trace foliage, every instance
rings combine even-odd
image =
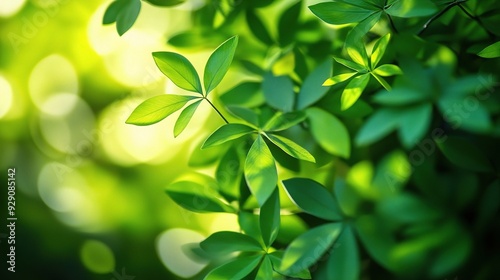
[[[174,136],[181,134],[202,101],[208,102],[225,123],[206,138],[201,149],[213,149],[218,146],[214,178],[177,181],[168,186],[166,192],[179,205],[193,212],[229,212],[238,216],[240,232],[217,231],[200,244],[202,256],[220,264],[208,273],[204,279],[354,279],[378,273],[387,278],[441,279],[462,273],[489,275],[494,271],[495,254],[485,251],[483,239],[498,235],[499,156],[496,148],[500,134],[499,102],[495,82],[498,78],[499,36],[498,1],[452,0],[339,0],[314,4],[306,8],[304,1],[259,1],[207,1],[206,5],[193,12],[193,28],[169,39],[169,44],[182,49],[214,47],[213,42],[222,42],[206,62],[202,84],[195,68],[183,55],[171,52],[154,52],[153,57],[159,69],[177,86],[196,95],[162,95],[146,100],[134,110],[126,123],[138,125],[155,124],[184,107],[175,124]],[[140,10],[140,0],[117,0],[110,5],[104,17],[104,24],[115,22],[120,36],[131,27]],[[238,68],[252,78],[221,94],[216,90],[227,72]],[[285,231],[298,225],[284,225],[283,218],[291,215],[301,217],[310,229],[290,237]],[[171,6],[184,1],[147,1],[153,4]],[[376,264],[360,265],[364,259],[371,259]],[[218,99],[219,109],[208,99]],[[233,170],[228,181],[225,169]],[[326,170],[329,176],[321,176],[319,170]],[[263,10],[271,18],[264,21]],[[268,29],[268,24],[276,26],[277,30]]]

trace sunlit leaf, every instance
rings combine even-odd
[[[329,153],[340,156],[345,158],[349,158],[351,145],[350,144],[350,137],[346,128],[342,122],[334,116],[324,110],[317,108],[310,108],[306,110],[309,121],[312,135],[318,144]]]
[[[373,73],[377,75],[384,76],[388,76],[399,75],[403,74],[402,70],[396,65],[388,64],[384,64],[375,69],[374,69]]]
[[[276,187],[278,176],[275,161],[269,149],[261,135],[259,135],[252,145],[247,155],[245,163],[244,172],[247,183],[252,193],[256,198],[260,206],[262,206],[273,192]]]
[[[256,279],[273,279],[273,266],[271,261],[268,255],[266,255],[262,260],[261,264],[257,273],[257,275]]]
[[[176,137],[181,134],[188,124],[195,112],[202,100],[198,100],[188,106],[182,111],[177,120],[174,127],[174,137]]]
[[[358,73],[344,73],[346,74],[341,74],[328,78],[325,82],[324,80],[323,86],[332,86],[338,83],[340,83],[348,80],[352,77]]]
[[[302,85],[297,98],[297,109],[300,110],[305,108],[313,104],[319,100],[327,93],[329,89],[323,86],[323,82],[332,74],[332,62],[330,58],[317,67],[316,69],[309,74]]]
[[[349,32],[347,36],[346,41],[344,48],[351,59],[357,64],[362,66],[366,69],[370,69],[368,57],[362,36],[365,34],[360,34],[359,30],[356,27]]]
[[[367,71],[365,67],[354,62],[340,58],[336,57],[334,57],[334,60],[339,63],[351,69],[361,73],[366,73]]]
[[[309,6],[310,10],[319,18],[327,23],[336,25],[340,24],[344,24],[362,21],[375,12],[358,6],[351,5],[346,3],[338,2],[326,2]]]
[[[236,49],[238,42],[238,36],[233,36],[220,45],[212,54],[207,62],[204,73],[204,83],[206,94],[207,95],[220,83],[227,72],[233,59]]]
[[[500,42],[493,43],[495,44],[490,45],[482,50],[478,53],[478,56],[485,58],[495,58],[500,57]]]
[[[166,193],[179,205],[188,210],[201,213],[212,212],[236,212],[233,208],[224,202],[221,196],[214,189],[209,186],[190,181],[180,181],[169,185],[166,190]]]
[[[280,229],[280,207],[279,190],[276,188],[272,194],[262,206],[260,213],[260,225],[261,233],[264,243],[268,247],[270,247],[276,239],[277,236]]]
[[[242,124],[225,124],[212,133],[206,140],[202,146],[202,149],[217,145],[219,145],[232,140],[239,138],[255,131],[255,129],[249,126]]]
[[[263,250],[263,249],[259,242],[253,238],[247,235],[241,233],[228,231],[220,231],[212,234],[206,239],[200,243],[200,247],[206,252],[211,255],[216,255],[223,256],[235,252],[245,251],[246,252],[258,252]]]
[[[212,280],[235,279],[242,279],[253,271],[258,265],[263,256],[261,255],[254,255],[252,256],[241,256],[232,261],[231,261],[220,266],[211,271],[205,276],[204,280]]]
[[[357,101],[368,84],[370,76],[370,74],[363,74],[352,79],[348,84],[342,93],[341,102],[341,109],[344,110],[348,109],[350,107]]]
[[[143,126],[146,125],[150,125],[158,122],[162,120],[183,107],[187,102],[191,100],[197,98],[193,96],[186,96],[166,94],[153,97],[145,101],[138,106],[132,113],[126,121],[126,123],[131,124]]]
[[[320,218],[328,220],[341,220],[342,218],[336,201],[332,194],[327,189],[317,182],[310,179],[302,178],[295,178],[283,181],[284,186],[293,202],[302,210],[307,213]]]
[[[378,39],[375,44],[370,58],[371,60],[371,65],[372,69],[376,67],[380,61],[384,54],[386,50],[391,36],[390,33],[389,33],[384,36]]]
[[[270,134],[266,134],[266,137],[274,144],[289,155],[295,158],[302,160],[313,162],[315,162],[314,158],[307,150],[296,143],[284,137],[278,135]]]
[[[154,52],[153,55],[156,64],[162,73],[166,75],[174,84],[183,89],[190,91],[196,92],[202,94],[202,90],[200,80],[198,75],[195,69],[191,63],[183,56],[179,54],[171,52]]]
[[[279,112],[274,115],[271,119],[267,121],[262,130],[269,131],[280,131],[285,130],[296,125],[300,123],[306,119],[306,114],[300,110],[295,112],[283,113]]]
[[[342,230],[342,223],[329,223],[313,228],[296,238],[287,248],[284,254],[281,265],[281,269],[288,272],[296,273],[306,269],[320,259],[338,237]]]
[[[357,243],[354,233],[348,225],[343,230],[336,242],[335,242],[328,261],[327,268],[327,272],[329,279],[355,280],[359,279],[361,267]]]

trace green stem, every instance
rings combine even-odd
[[[222,114],[209,99],[206,96],[202,98],[205,99],[212,107],[219,115],[225,122],[226,124],[230,124],[229,123],[227,120]]]
[[[416,34],[420,36],[428,27],[431,24],[436,20],[439,18],[452,8],[457,5],[459,5],[466,2],[468,0],[457,0],[449,4],[442,10],[438,13],[432,17],[425,23],[421,29],[421,30]]]

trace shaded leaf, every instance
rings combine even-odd
[[[390,109],[380,109],[373,114],[364,124],[358,132],[355,141],[358,146],[362,146],[369,145],[379,140],[397,128],[399,124],[399,116],[397,111]]]
[[[274,42],[269,32],[257,13],[254,9],[247,9],[246,11],[246,15],[247,25],[250,30],[254,36],[264,44],[268,46],[274,44]]]
[[[206,252],[211,255],[216,255],[221,256],[229,254],[235,252],[258,252],[263,250],[263,249],[259,242],[253,238],[247,235],[241,233],[228,231],[220,231],[212,234],[206,239],[200,243],[200,247]]]
[[[249,274],[257,267],[259,263],[262,258],[262,255],[255,255],[251,256],[241,256],[232,261],[231,261],[220,266],[211,271],[205,276],[204,280],[212,280],[235,279],[241,279]]]
[[[308,75],[303,84],[299,92],[296,106],[298,110],[303,109],[313,104],[319,100],[328,92],[329,88],[323,87],[323,83],[328,77],[332,75],[332,63],[330,58],[322,63],[313,71]]]
[[[351,5],[347,3],[337,2],[324,2],[309,7],[312,12],[319,18],[327,23],[336,25],[341,24],[345,24],[350,23],[359,22],[365,19],[375,12],[372,10],[368,10],[362,7]]]
[[[226,105],[234,105],[248,107],[256,107],[262,105],[265,101],[265,99],[261,89],[261,83],[257,82],[244,82],[239,84],[233,88],[221,95],[220,100]]]
[[[293,272],[285,271],[281,270],[281,264],[284,253],[283,251],[275,251],[268,255],[268,256],[272,263],[274,270],[280,273],[280,274],[295,278],[304,279],[312,279],[311,275],[308,268],[307,270],[307,268],[297,272]]]
[[[178,5],[182,3],[186,2],[186,0],[143,0],[153,5],[162,7],[166,7]]]
[[[399,136],[402,143],[405,148],[410,149],[416,145],[424,137],[430,126],[432,115],[432,104],[423,104],[422,105],[414,106],[405,109],[403,113],[398,118],[400,123]]]
[[[277,187],[271,195],[267,200],[262,206],[260,213],[260,225],[261,233],[264,243],[268,248],[272,245],[276,238],[280,229],[280,204],[279,191]]]
[[[307,150],[296,143],[284,137],[278,135],[270,134],[265,134],[268,139],[274,144],[289,155],[295,158],[302,160],[313,162],[315,162],[315,160],[313,156]]]
[[[329,279],[355,280],[359,279],[361,268],[357,243],[353,232],[350,227],[346,226],[343,230],[336,242],[328,260],[327,268],[327,272]]]
[[[264,79],[262,85],[262,89],[267,102],[270,106],[281,111],[287,112],[292,110],[294,106],[295,93],[294,93],[292,80],[287,76],[274,76],[270,71],[264,75]]]
[[[294,42],[295,33],[298,25],[298,21],[301,10],[302,5],[302,1],[296,1],[298,2],[288,8],[288,9],[284,11],[279,20],[278,26],[278,30],[279,40],[280,46],[286,46]]]
[[[478,56],[485,58],[495,58],[500,57],[500,42],[497,42],[485,48],[478,53]]]
[[[427,0],[405,0],[403,1],[393,1],[394,3],[387,9],[385,11],[392,16],[408,18],[413,17],[417,17],[428,16],[433,14],[437,12],[437,8],[431,1]]]
[[[141,8],[141,4],[140,0],[131,0],[125,2],[127,3],[123,5],[121,10],[118,14],[116,18],[116,25],[117,31],[120,36],[130,29],[135,22],[139,14]]]
[[[466,139],[453,136],[449,136],[445,141],[441,143],[437,143],[439,148],[447,159],[454,164],[465,169],[480,172],[488,172],[492,170],[491,164],[486,156],[478,147]]]
[[[167,186],[166,192],[177,204],[188,210],[201,213],[212,212],[225,212],[234,213],[235,211],[232,207],[223,202],[222,198],[214,189],[209,186],[190,181],[179,181]]]
[[[300,110],[295,112],[284,113],[280,112],[276,113],[271,119],[267,121],[262,130],[269,131],[280,131],[285,130],[294,126],[300,123],[306,119],[306,114]]]

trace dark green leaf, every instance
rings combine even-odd
[[[224,143],[241,137],[251,133],[255,131],[255,129],[246,125],[242,124],[225,124],[212,133],[207,139],[202,146],[202,149],[217,145],[223,144]]]
[[[439,148],[447,159],[454,164],[465,169],[480,172],[488,172],[492,170],[491,164],[485,154],[475,145],[466,139],[453,136],[449,136],[445,141],[441,143],[437,143]]]
[[[113,2],[107,7],[102,22],[104,25],[109,24],[116,22],[118,16],[127,3],[127,1],[122,0],[118,0]]]
[[[232,207],[223,202],[222,198],[214,189],[209,186],[190,181],[180,181],[169,185],[166,190],[166,193],[179,205],[188,210],[201,213],[212,212],[227,212],[231,213],[236,211]]]
[[[204,83],[206,94],[207,95],[220,83],[227,72],[233,59],[236,49],[238,42],[238,36],[234,36],[229,39],[220,45],[212,54],[207,62],[204,73]]]
[[[201,94],[203,93],[199,77],[195,69],[191,63],[183,56],[179,54],[171,52],[154,52],[153,55],[156,64],[162,73],[166,75],[174,84],[181,88],[189,91],[196,92]]]
[[[430,126],[432,115],[432,104],[420,104],[422,105],[413,106],[404,110],[399,116],[400,129],[399,130],[399,136],[402,143],[405,148],[410,149],[415,145],[422,140],[428,130]]]
[[[185,2],[187,0],[143,0],[153,5],[162,7],[166,7],[178,5]]]
[[[295,94],[293,88],[293,84],[291,79],[287,76],[274,76],[270,71],[264,75],[264,79],[262,85],[262,89],[267,102],[270,106],[281,111],[287,112],[292,110],[294,106]]]
[[[404,18],[417,17],[428,16],[433,14],[437,12],[437,8],[431,1],[427,0],[405,0],[403,1],[395,1],[389,8],[385,10],[388,14],[398,17],[406,17]]]
[[[191,100],[197,98],[193,96],[186,96],[166,94],[153,97],[145,101],[138,106],[132,113],[126,121],[127,124],[132,124],[141,126],[154,124],[162,120],[183,107],[187,102]]]
[[[200,243],[200,246],[203,250],[211,255],[216,255],[223,256],[235,252],[258,252],[263,250],[263,249],[259,242],[253,238],[247,235],[242,234],[237,232],[225,231],[220,231],[211,235],[206,239]]]
[[[276,238],[280,229],[280,204],[279,191],[277,187],[272,194],[262,206],[260,213],[260,225],[261,233],[264,243],[268,248],[272,245]]]
[[[335,243],[327,264],[327,272],[329,279],[355,280],[359,279],[361,270],[357,243],[353,232],[350,227],[345,227]]]
[[[248,107],[256,107],[262,105],[265,101],[265,99],[261,89],[261,83],[257,82],[243,82],[223,94],[220,98],[223,103],[227,105],[234,105]]]
[[[329,88],[323,86],[324,80],[332,75],[332,62],[330,58],[324,62],[320,64],[317,68],[308,75],[303,84],[298,95],[297,104],[297,109],[300,110],[305,108],[313,104],[319,100],[328,92]]]
[[[279,40],[280,46],[286,46],[294,42],[295,33],[297,28],[302,5],[302,1],[296,1],[298,2],[291,6],[286,10],[284,11],[279,20],[278,27]]]
[[[424,92],[417,91],[411,88],[399,87],[401,88],[395,88],[390,91],[383,90],[379,92],[374,96],[373,100],[374,102],[388,106],[401,106],[408,105],[424,101],[428,99],[429,95]]]
[[[334,116],[324,110],[317,108],[310,108],[306,110],[311,128],[311,134],[319,145],[328,152],[345,158],[349,158],[351,146],[350,143],[350,137],[346,128],[342,122]]]
[[[272,263],[274,270],[280,273],[280,274],[288,276],[293,278],[306,279],[312,279],[309,271],[307,268],[303,270],[296,272],[286,272],[282,270],[281,269],[281,263],[284,253],[283,251],[275,251],[268,255],[268,256]]]
[[[129,0],[122,8],[116,18],[116,25],[117,31],[120,36],[130,29],[135,22],[139,14],[141,8],[141,4],[140,0]]]
[[[174,137],[176,137],[181,134],[188,124],[195,112],[202,100],[198,100],[188,106],[182,111],[177,120],[174,127]]]
[[[261,135],[259,135],[251,147],[246,158],[244,170],[246,181],[252,193],[256,198],[260,206],[262,206],[273,192],[276,187],[278,176],[274,158]]]
[[[350,23],[359,22],[365,19],[375,12],[372,10],[368,10],[364,8],[357,6],[351,5],[347,3],[337,2],[324,2],[309,7],[312,12],[319,18],[327,23],[336,25],[341,24],[345,24]]]
[[[281,270],[292,273],[296,273],[306,269],[320,259],[325,252],[329,249],[342,231],[342,223],[329,223],[313,228],[295,239],[287,248],[284,254],[281,265]]]
[[[215,177],[218,183],[221,194],[225,196],[228,201],[236,200],[239,196],[239,186],[241,175],[241,167],[240,158],[237,151],[237,147],[233,146],[224,154],[221,159],[215,173]]]
[[[295,178],[283,181],[284,186],[293,202],[301,209],[305,212],[320,218],[328,220],[341,220],[342,218],[333,195],[329,192],[321,185],[313,180],[302,178]]]
[[[251,9],[247,9],[246,11],[246,15],[247,25],[250,30],[255,37],[263,43],[268,46],[272,45],[275,43],[274,42],[266,27],[258,15],[256,11],[256,10]]]
[[[399,115],[397,110],[387,109],[379,109],[366,121],[359,131],[356,137],[355,142],[358,146],[364,146],[369,145],[379,140],[394,130],[399,126]]]
[[[252,256],[241,256],[234,260],[224,264],[218,267],[211,271],[205,276],[204,280],[213,280],[236,279],[242,279],[253,271],[258,265],[263,256],[261,255],[254,255]]]
[[[235,106],[228,106],[228,110],[231,114],[244,121],[253,126],[258,128],[259,126],[259,122],[258,115],[253,111],[252,110],[245,107]]]
[[[294,126],[300,123],[306,119],[306,114],[300,110],[295,112],[284,113],[280,112],[276,113],[271,119],[267,121],[263,128],[264,131],[280,131],[285,130]]]
[[[266,134],[266,137],[274,144],[289,155],[295,158],[302,160],[313,162],[315,162],[315,160],[313,156],[305,149],[299,145],[292,141],[284,137],[278,135],[270,134]]]

